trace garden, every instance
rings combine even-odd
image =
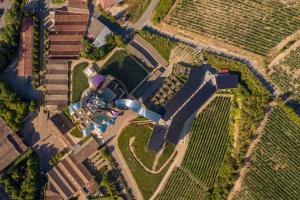
[[[124,50],[118,50],[100,69],[100,73],[106,75],[111,75],[113,76],[122,82],[126,87],[129,93],[139,85],[148,74],[149,72],[145,69],[147,69],[140,61],[130,55]]]
[[[74,103],[80,101],[82,93],[86,90],[89,86],[88,80],[86,76],[83,72],[84,70],[88,65],[87,61],[82,63],[80,63],[75,66],[72,72],[72,102]]]

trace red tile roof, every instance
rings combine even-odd
[[[26,17],[23,19],[21,33],[20,52],[18,66],[18,75],[21,76],[32,76],[33,55],[33,19],[30,17]]]
[[[117,0],[99,0],[99,2],[102,8],[105,10],[115,5],[116,3],[117,5]]]

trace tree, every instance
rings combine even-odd
[[[30,112],[34,112],[36,110],[37,106],[37,101],[36,100],[32,100],[29,105],[29,110]]]

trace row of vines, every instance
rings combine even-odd
[[[288,115],[279,105],[270,114],[260,142],[254,153],[250,167],[251,170],[246,177],[242,185],[242,189],[235,197],[235,199],[297,199],[299,196],[300,187],[299,183],[300,177],[299,168],[300,159],[299,155],[300,149],[300,128]]]
[[[182,0],[177,4],[176,8],[172,10],[170,17],[166,22],[185,30],[215,37],[225,42],[232,44],[261,55],[267,55],[270,51],[273,48],[285,38],[295,32],[300,28],[300,2],[289,3],[288,1],[272,0],[258,1],[236,0],[213,0],[209,1],[199,0]]]

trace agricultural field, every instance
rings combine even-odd
[[[181,168],[177,168],[172,174],[169,179],[166,186],[162,193],[158,196],[157,200],[173,200],[178,199],[179,196],[182,199],[202,199],[204,194],[205,194],[206,188],[203,188],[203,186],[196,179],[191,176]]]
[[[226,152],[229,152],[230,140],[229,127],[231,108],[231,97],[223,97],[219,96],[214,98],[209,104],[198,116],[194,121],[191,129],[189,145],[182,163],[179,170],[175,171],[169,180],[165,188],[159,197],[159,199],[173,199],[168,195],[173,193],[173,197],[181,197],[184,193],[188,193],[188,199],[203,199],[207,190],[213,188],[216,179],[225,157]],[[176,184],[181,181],[186,184]]]
[[[226,43],[234,45],[244,49],[264,56],[269,54],[272,49],[288,36],[292,34],[300,28],[300,1],[294,1],[271,0],[259,1],[235,0],[229,0],[225,1],[221,0],[213,0],[209,1],[201,0],[183,0],[178,2],[175,8],[171,11],[170,16],[165,18],[166,23],[170,24],[179,28],[182,30],[196,33],[203,36],[214,37]]]
[[[72,102],[78,102],[81,98],[83,91],[89,87],[88,80],[83,71],[88,65],[88,63],[84,62],[75,66],[72,72]]]
[[[289,55],[285,58],[277,65],[273,66],[269,74],[272,80],[289,96],[300,104],[300,62],[299,64],[300,56],[300,46],[296,49],[291,51]]]
[[[235,198],[236,200],[243,199],[297,199],[300,194],[300,188],[299,181],[300,177],[299,168],[300,159],[299,154],[300,149],[299,144],[300,138],[300,120],[298,117],[298,122],[294,121],[291,117],[291,113],[287,113],[283,107],[277,106],[270,114],[268,119],[261,139],[251,159],[250,171],[246,176],[242,184],[241,190],[236,194]],[[294,114],[293,118],[297,118]]]
[[[107,75],[109,74],[113,76],[124,83],[129,93],[130,92],[134,89],[134,88],[138,86],[139,84],[148,74],[147,68],[143,66],[143,64],[123,50],[119,50],[109,59],[105,65],[101,67],[100,72],[102,74]]]

